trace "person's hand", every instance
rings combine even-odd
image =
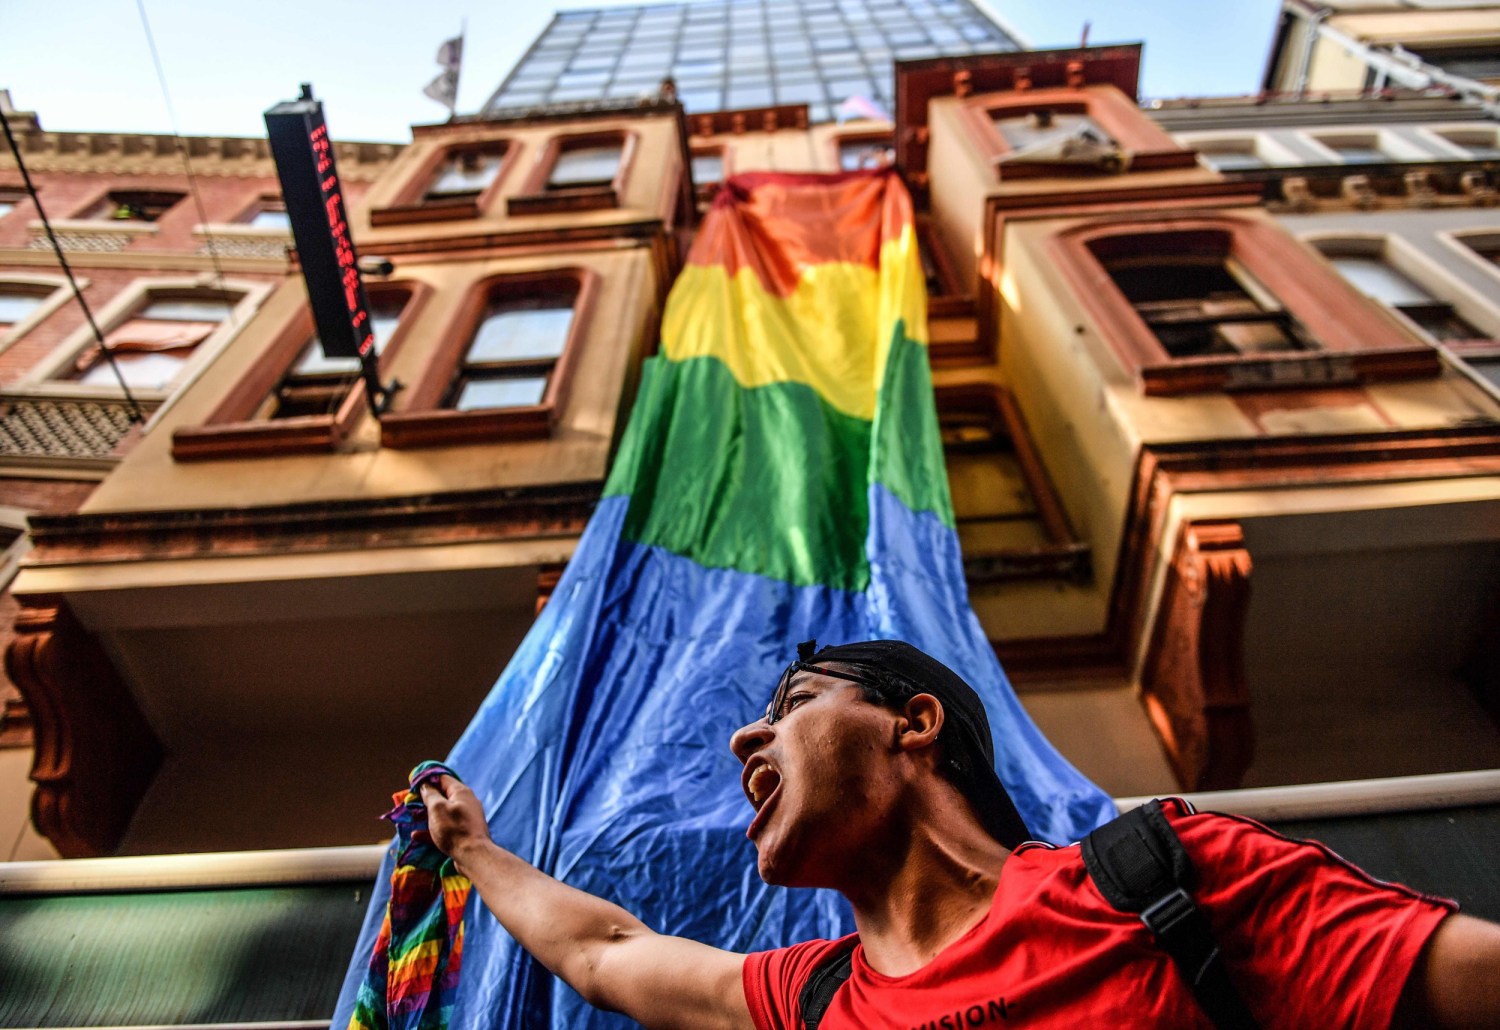
[[[428,811],[428,828],[435,845],[462,866],[466,852],[490,842],[488,828],[482,806],[474,792],[454,777],[442,775],[435,781],[424,782],[420,786],[422,800]]]

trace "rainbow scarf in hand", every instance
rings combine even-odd
[[[395,863],[386,913],[349,1024],[349,1030],[441,1030],[448,1026],[458,986],[464,935],[463,915],[472,883],[455,869],[454,863],[433,844],[418,786],[446,774],[458,778],[450,767],[428,760],[411,770],[408,788],[393,794],[394,808],[383,816],[396,826]]]

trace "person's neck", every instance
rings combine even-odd
[[[968,818],[960,828],[942,820],[923,820],[904,835],[900,857],[843,891],[852,906],[866,962],[877,971],[890,976],[905,975],[923,967],[985,917],[991,907],[1003,864],[1011,853]]]

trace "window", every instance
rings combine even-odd
[[[445,333],[424,374],[397,398],[397,410],[382,417],[382,443],[393,448],[548,435],[565,402],[568,382],[598,284],[596,273],[583,269],[563,269],[513,274],[491,279],[473,292],[455,329]]]
[[[979,155],[995,167],[996,174],[1005,178],[1149,171],[1193,167],[1199,161],[1196,152],[1180,144],[1142,112],[1131,97],[1112,85],[1096,85],[1016,89],[976,94],[963,102],[963,117],[971,127]]]
[[[1073,301],[1086,313],[1096,334],[1136,376],[1146,395],[1175,395],[1206,391],[1342,385],[1440,375],[1443,362],[1431,344],[1417,341],[1348,283],[1337,272],[1273,222],[1247,215],[1185,214],[1084,222],[1057,231],[1047,246],[1046,257],[1066,281]]]
[[[1497,130],[1490,128],[1479,128],[1475,129],[1458,129],[1437,131],[1436,135],[1450,144],[1463,150],[1468,158],[1476,160],[1489,160],[1500,159],[1500,138],[1497,138]]]
[[[1488,357],[1470,356],[1466,355],[1465,360],[1466,365],[1497,390],[1500,390],[1500,351]]]
[[[1169,246],[1151,253],[1121,246],[1119,240],[1099,240],[1089,246],[1092,253],[1171,358],[1231,354],[1249,354],[1307,349],[1313,346],[1304,329],[1242,265],[1229,257],[1229,237],[1221,233],[1173,233]]]
[[[1415,54],[1424,62],[1433,65],[1450,74],[1478,80],[1489,80],[1500,79],[1500,43],[1482,43],[1447,47],[1424,47]]]
[[[84,212],[81,217],[90,220],[156,222],[169,210],[185,197],[184,193],[169,191],[111,191]]]
[[[152,294],[132,316],[104,335],[120,374],[129,386],[152,390],[165,389],[172,383],[196,349],[229,315],[239,297],[207,291]],[[87,385],[116,385],[118,380],[109,362],[95,343],[86,348],[73,365],[56,377]]]
[[[278,196],[263,196],[246,213],[241,220],[244,224],[253,228],[290,232],[290,222],[284,201]]]
[[[32,315],[53,292],[51,288],[0,283],[0,334],[3,334]]]
[[[846,171],[883,168],[893,163],[895,157],[894,144],[891,134],[881,133],[874,135],[844,136],[837,139],[838,160],[840,169]]]
[[[957,297],[965,293],[950,259],[930,221],[923,217],[918,221],[916,234],[920,260],[927,292],[930,299]]]
[[[267,348],[201,424],[180,426],[172,433],[172,456],[177,462],[306,453],[324,453],[336,449],[358,423],[366,407],[358,359],[325,359],[317,342],[311,310],[305,303],[291,310]],[[432,291],[426,284],[409,281],[395,284],[389,281],[370,285],[369,296],[381,380],[388,381],[391,363]]]
[[[1480,339],[1486,335],[1458,315],[1451,304],[1441,301],[1400,271],[1375,254],[1330,253],[1328,258],[1345,278],[1363,293],[1393,309],[1409,319],[1436,341]]]
[[[550,190],[585,188],[606,188],[610,186],[619,170],[623,151],[623,143],[611,141],[593,142],[582,140],[575,142],[564,142],[545,182],[545,189]]]
[[[692,154],[692,173],[695,184],[700,187],[716,184],[724,179],[724,157],[722,147],[712,150],[695,150]]]
[[[1198,149],[1201,156],[1210,166],[1219,171],[1228,171],[1263,168],[1267,167],[1267,163],[1256,150],[1253,141],[1241,142],[1218,142],[1201,145]]]
[[[1472,237],[1458,237],[1459,241],[1477,256],[1493,265],[1500,266],[1500,236],[1492,235],[1484,235]]]
[[[1318,142],[1332,151],[1340,162],[1347,164],[1373,164],[1386,163],[1395,159],[1381,148],[1374,137],[1319,137]]]
[[[966,575],[972,584],[1048,576],[1086,582],[1090,575],[1089,547],[1076,539],[1013,400],[1007,391],[991,385],[966,384],[938,388],[936,395],[946,469]]]
[[[476,200],[497,178],[502,165],[504,149],[487,151],[471,149],[460,150],[446,155],[424,193],[422,199],[424,203],[466,200]]]
[[[324,355],[320,342],[314,334],[253,417],[272,420],[309,416],[333,416],[338,411],[351,388],[361,378],[361,364],[358,358],[331,358]],[[375,355],[380,355],[394,334],[411,296],[407,290],[371,290],[369,298]]]
[[[507,139],[493,139],[428,147],[418,169],[409,175],[394,198],[384,206],[373,206],[370,211],[371,224],[377,226],[478,218],[490,204],[513,158],[514,150]]]
[[[1069,145],[1114,148],[1108,135],[1083,111],[1056,110],[1051,108],[1041,108],[1030,112],[1017,113],[1007,109],[997,112],[993,118],[994,124],[1010,149],[1015,152],[1032,152],[1055,149],[1058,157],[1065,156]]]
[[[565,349],[573,319],[576,293],[559,293],[530,297],[502,295],[491,299],[459,365],[443,405],[461,411],[526,407],[540,404],[552,372]]]
[[[550,140],[520,193],[506,201],[510,214],[533,214],[611,208],[620,205],[637,141],[636,133],[620,130],[606,130],[555,137]]]

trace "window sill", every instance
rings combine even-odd
[[[512,216],[519,215],[546,214],[612,209],[619,206],[617,190],[612,186],[594,186],[551,190],[544,192],[511,196],[507,202],[507,213]]]
[[[154,235],[159,231],[157,223],[138,220],[120,219],[53,219],[51,223],[53,229],[59,233],[91,233],[122,236],[129,238]],[[33,235],[45,236],[45,228],[40,220],[34,220],[27,224]]]
[[[173,433],[171,451],[174,461],[184,462],[308,453],[325,453],[336,449],[347,434],[349,420],[340,416],[321,415],[252,422],[180,428]]]
[[[1182,359],[1140,368],[1143,393],[1149,396],[1170,396],[1202,392],[1358,385],[1371,382],[1438,377],[1442,368],[1438,351],[1426,345],[1363,351],[1325,351],[1310,353],[1284,353],[1255,356],[1233,355]]]
[[[369,217],[372,227],[474,219],[480,217],[481,209],[478,199],[461,199],[418,203],[371,209]]]
[[[554,412],[553,405],[543,404],[519,408],[476,411],[437,410],[388,413],[381,418],[381,445],[394,449],[484,443],[497,441],[546,438],[550,435]]]

